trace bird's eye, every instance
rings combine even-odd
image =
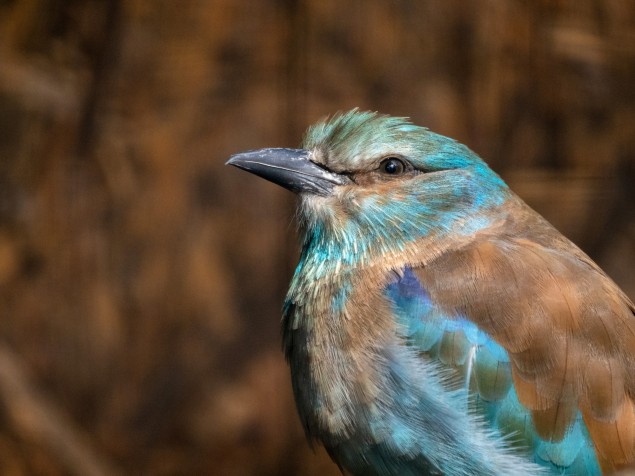
[[[385,159],[380,163],[379,170],[383,173],[389,175],[400,175],[405,172],[406,167],[404,163],[401,159],[394,157],[390,157]]]

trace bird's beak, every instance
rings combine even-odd
[[[310,161],[308,151],[303,149],[271,148],[250,151],[234,155],[227,161],[226,165],[232,165],[252,173],[297,193],[310,193],[325,196],[330,194],[336,186],[349,184],[353,182],[344,175],[334,173]]]

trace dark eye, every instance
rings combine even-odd
[[[394,157],[390,157],[383,160],[382,161],[379,166],[379,170],[383,173],[389,175],[400,175],[405,172],[406,167],[404,163],[401,159]]]

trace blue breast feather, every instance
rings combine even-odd
[[[544,467],[554,474],[573,475],[600,475],[601,473],[588,432],[579,412],[576,421],[560,442],[543,441],[537,434],[533,425],[530,411],[519,402],[513,384],[508,353],[488,335],[467,319],[446,315],[437,308],[411,268],[406,268],[387,286],[386,294],[393,304],[398,323],[408,344],[422,353],[423,357],[437,362],[443,368],[447,369],[451,375],[448,391],[463,388],[469,392],[468,403],[469,411],[480,414],[489,427],[508,437],[509,444],[515,447],[530,460]]]

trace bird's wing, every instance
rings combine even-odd
[[[522,230],[513,225],[491,234],[483,233],[470,243],[413,268],[403,269],[388,291],[402,315],[402,323],[414,345],[467,378],[467,384],[486,419],[504,433],[513,433],[519,442],[532,448],[537,458],[560,468],[570,468],[571,474],[590,474],[595,464],[591,440],[601,469],[608,472],[635,464],[635,307],[620,289],[581,251],[537,215]]]

